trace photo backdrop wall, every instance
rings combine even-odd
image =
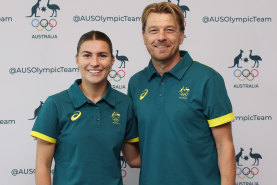
[[[80,75],[75,63],[76,46],[79,38],[82,34],[91,30],[100,30],[109,35],[113,43],[116,60],[110,75],[109,80],[114,88],[126,94],[129,78],[148,64],[150,57],[143,43],[140,18],[143,8],[148,4],[160,1],[146,0],[101,0],[82,0],[76,1],[54,0],[33,0],[17,1],[1,0],[0,13],[0,51],[1,55],[0,82],[1,88],[0,105],[0,185],[35,185],[34,177],[36,142],[29,134],[40,108],[48,96],[68,88]],[[193,59],[212,67],[224,77],[229,96],[232,102],[236,119],[233,123],[233,134],[236,153],[237,167],[236,185],[276,185],[275,177],[277,161],[276,133],[277,127],[276,122],[277,86],[274,74],[277,67],[276,53],[277,47],[277,16],[276,12],[277,2],[273,0],[246,0],[242,1],[238,0],[227,1],[217,0],[200,1],[184,0],[172,0],[171,2],[179,5],[185,13],[186,24],[185,39],[180,49],[189,51]],[[131,169],[122,160],[122,174],[125,185],[138,185],[139,169]],[[121,56],[125,56],[128,60],[123,60]]]

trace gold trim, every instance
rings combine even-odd
[[[125,140],[123,141],[127,143],[132,143],[139,142],[139,137],[136,137],[136,138]]]
[[[228,114],[214,119],[208,120],[209,127],[215,127],[226,123],[234,120],[235,118],[234,114],[232,113],[234,112]]]
[[[57,141],[57,139],[52,138],[48,136],[35,131],[31,131],[31,134],[29,134],[33,137],[41,139],[47,141],[51,143],[56,143]]]

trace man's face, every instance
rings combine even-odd
[[[145,30],[143,32],[143,37],[145,46],[146,45],[147,49],[151,56],[153,62],[172,62],[179,57],[179,45],[182,44],[184,37],[184,31],[180,31],[179,26],[173,15],[165,13],[150,13],[147,19]]]

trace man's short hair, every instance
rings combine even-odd
[[[169,2],[162,2],[158,3],[154,3],[147,6],[145,8],[143,11],[141,20],[142,22],[142,31],[146,31],[145,30],[147,19],[150,13],[165,13],[173,15],[173,16],[178,23],[181,31],[184,31],[185,27],[184,26],[184,16],[183,12],[179,6]]]

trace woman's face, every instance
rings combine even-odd
[[[81,73],[82,79],[83,82],[86,83],[96,85],[106,84],[107,78],[107,77],[114,62],[114,58],[110,51],[109,45],[104,41],[100,40],[88,40],[81,44],[79,52],[77,56],[76,57],[76,62],[79,69]]]

